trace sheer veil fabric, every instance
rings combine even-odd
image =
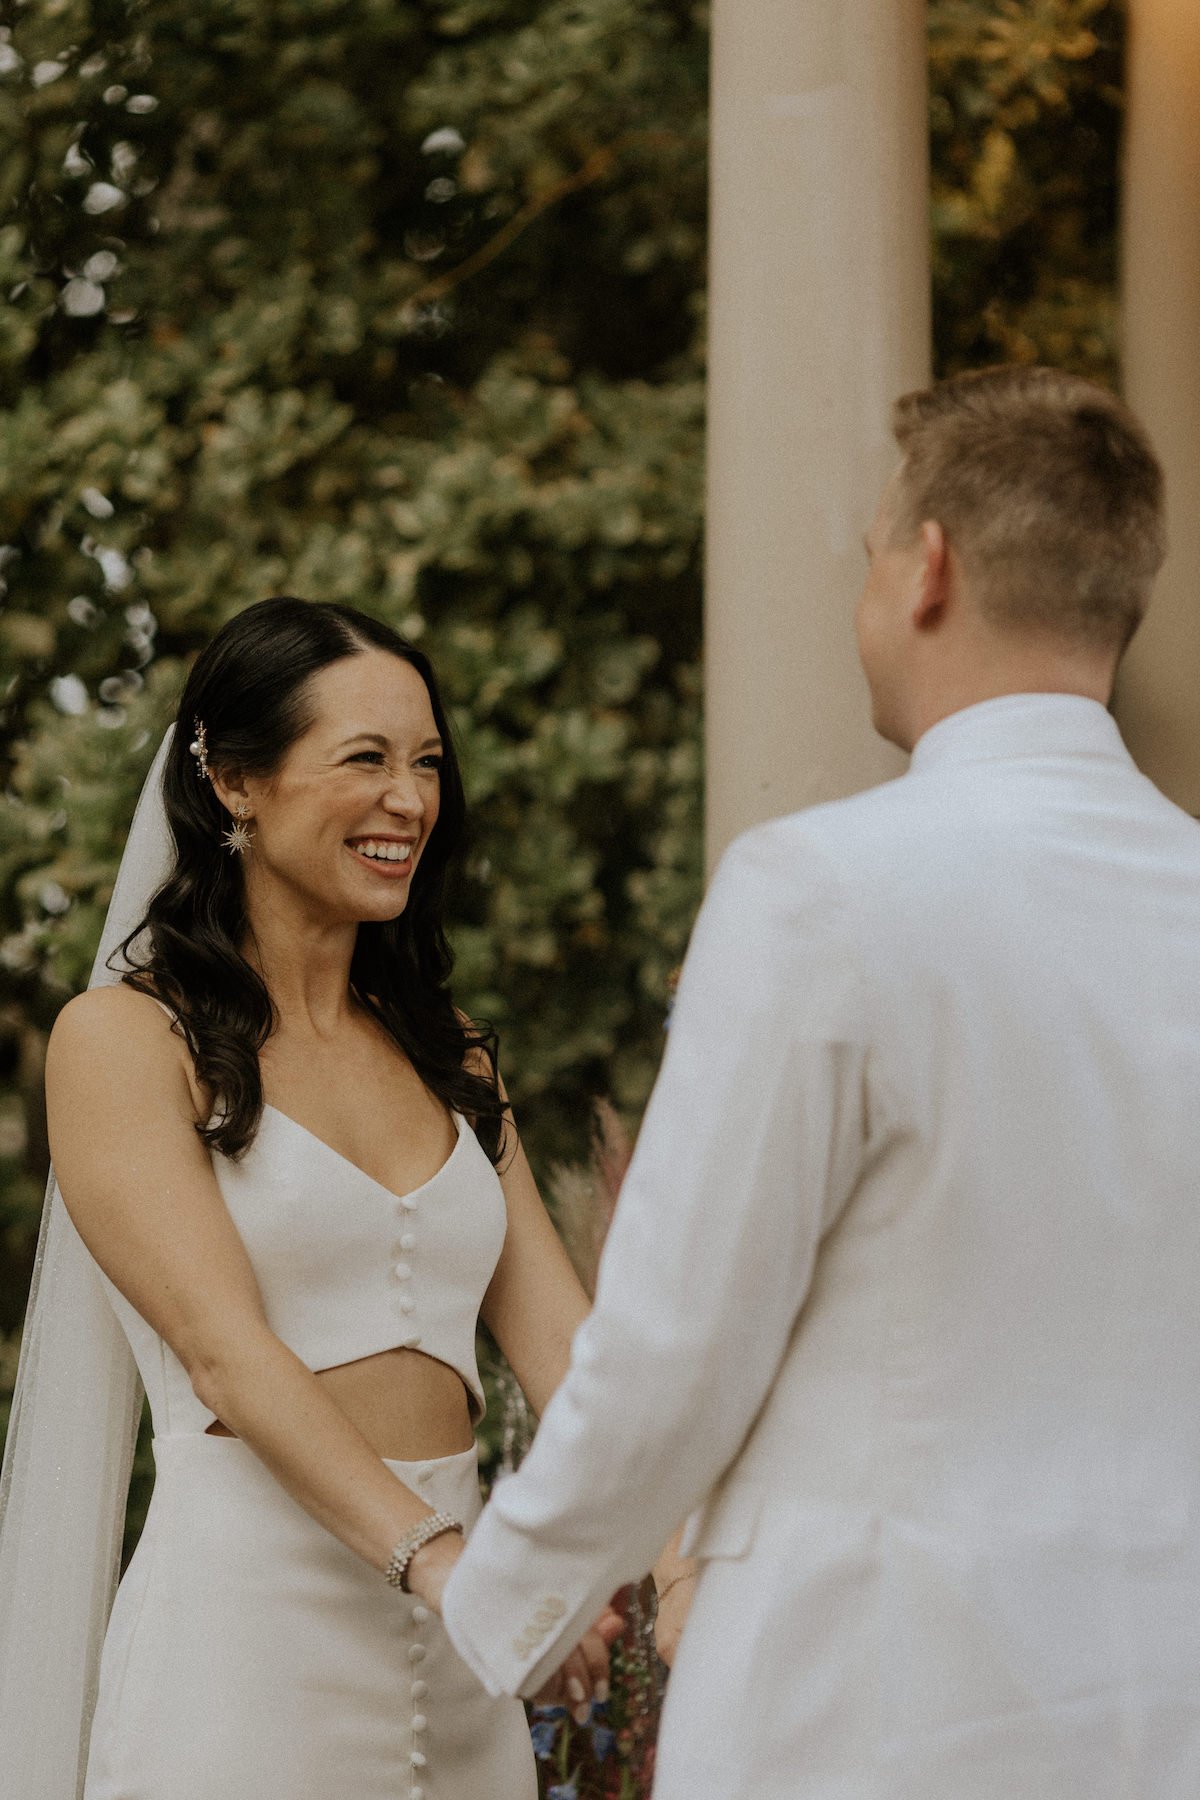
[[[7,1790],[23,1800],[76,1800],[82,1789],[103,1639],[117,1581],[124,1514],[142,1393],[132,1354],[99,1281],[96,1267],[70,1220],[50,1171],[0,1484],[0,1751]],[[174,731],[168,729],[139,797],[88,987],[113,984],[121,975],[105,966],[112,953],[134,931],[172,864],[173,850],[162,797],[162,777]]]

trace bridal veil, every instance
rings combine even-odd
[[[118,1577],[125,1507],[142,1394],[132,1354],[100,1283],[95,1265],[71,1222],[50,1171],[0,1484],[0,1756],[6,1790],[24,1800],[75,1800],[82,1790],[103,1638]],[[162,778],[173,734],[169,729],[142,788],[88,986],[111,984],[121,977],[107,962],[138,925],[172,865],[172,847],[162,796]]]

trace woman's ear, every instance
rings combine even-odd
[[[245,818],[251,816],[250,804],[244,777],[239,770],[227,770],[220,773],[214,771],[210,773],[211,784],[218,799],[225,810],[236,817]]]

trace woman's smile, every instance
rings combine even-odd
[[[385,878],[394,880],[405,878],[412,873],[417,839],[412,837],[403,838],[389,834],[378,834],[370,836],[347,840],[346,845],[359,864],[367,866],[375,873]]]

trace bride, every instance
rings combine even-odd
[[[519,1703],[489,1698],[456,1656],[435,1612],[444,1577],[480,1508],[473,1429],[484,1408],[473,1343],[482,1317],[537,1412],[558,1384],[587,1301],[540,1202],[496,1072],[493,1040],[452,1007],[441,912],[446,867],[463,830],[463,788],[429,662],[387,627],[349,608],[275,598],[233,618],[198,659],[142,800],[109,922],[125,936],[109,974],[63,1009],[49,1043],[46,1098],[56,1179],[14,1419],[0,1560],[3,1763],[26,1800],[273,1800],[520,1800],[537,1792],[528,1733]],[[124,1333],[152,1407],[157,1480],[143,1535],[114,1601],[97,1673],[86,1643],[102,1632],[134,1389],[125,1345],[106,1332],[100,1284]],[[620,1622],[606,1612],[565,1666],[558,1683],[577,1713],[606,1694],[607,1646]],[[95,1477],[71,1463],[90,1436]]]

